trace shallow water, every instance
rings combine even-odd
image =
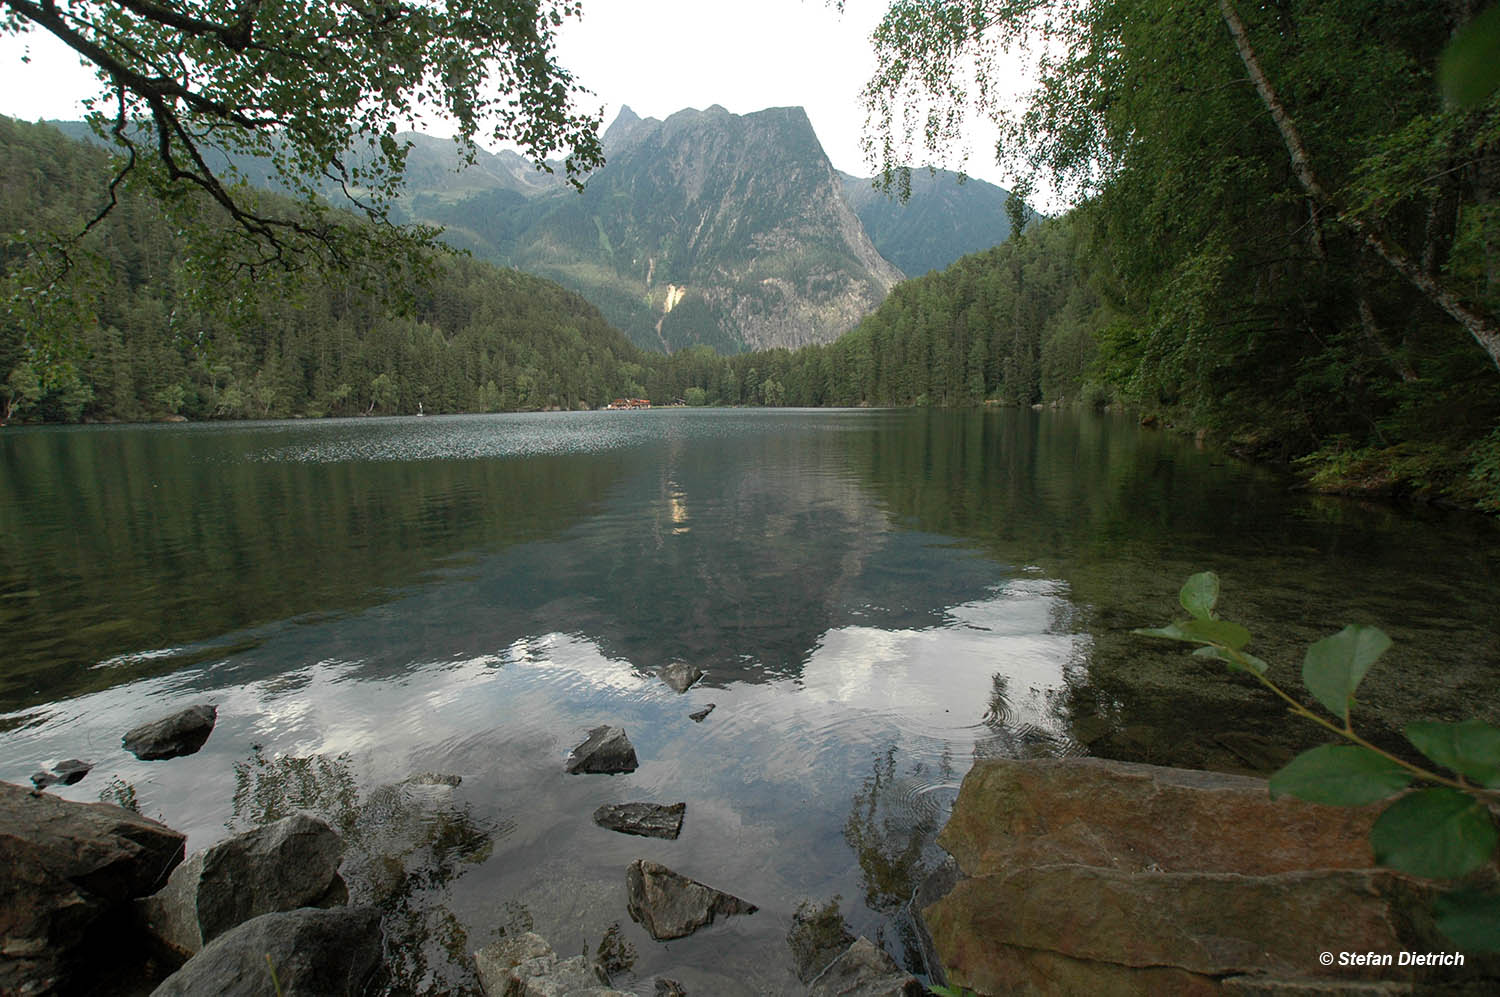
[[[1365,690],[1367,730],[1385,740],[1410,716],[1500,718],[1500,533],[1493,522],[1290,496],[1283,479],[1117,418],[1066,413],[672,411],[3,431],[0,442],[0,779],[22,782],[42,763],[79,756],[97,767],[67,798],[124,797],[190,835],[190,850],[299,805],[322,811],[348,828],[354,897],[382,903],[403,955],[392,990],[446,992],[474,985],[463,954],[509,930],[532,926],[565,955],[595,946],[614,922],[636,959],[619,984],[646,992],[659,973],[699,993],[799,993],[785,938],[797,904],[839,898],[844,919],[919,970],[903,907],[973,756],[1087,754],[1260,772],[1306,741],[1254,688],[1129,632],[1173,617],[1176,588],[1189,572],[1213,567],[1225,580],[1224,613],[1247,624],[1290,684],[1304,643],[1351,621],[1382,624],[1398,643]],[[644,856],[761,906],[671,944],[655,943],[625,915],[624,867]],[[140,763],[118,746],[125,728],[198,700],[217,703],[220,723],[202,752],[188,758]],[[642,762],[629,776],[565,776],[562,760],[592,725],[623,724]],[[688,802],[680,840],[631,838],[594,827],[588,816],[602,802]],[[678,657],[701,665],[708,677],[680,696],[652,673]],[[458,787],[402,782],[430,772],[461,776]],[[717,703],[701,725],[686,714]]]

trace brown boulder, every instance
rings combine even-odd
[[[129,901],[157,891],[183,857],[185,835],[116,805],[76,803],[0,782],[0,908],[0,993],[26,995],[52,992],[66,985],[96,939],[118,939],[130,933]]]
[[[1442,951],[1453,946],[1424,932],[1411,913],[1430,895],[1430,886],[1374,866],[1367,834],[1381,807],[1330,808],[1288,799],[1271,801],[1264,780],[1094,759],[986,760],[978,761],[964,781],[950,821],[937,840],[955,857],[962,877],[945,896],[923,908],[923,918],[949,979],[982,994],[1100,992],[1131,994],[1297,993],[1416,980],[1412,970],[1392,967],[1323,969],[1323,952]]]

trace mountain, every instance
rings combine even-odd
[[[444,225],[451,241],[480,255],[549,277],[584,294],[638,345],[668,352],[701,343],[729,353],[830,341],[874,309],[903,275],[878,252],[843,196],[842,187],[802,108],[774,108],[741,116],[714,105],[706,110],[683,110],[663,120],[639,117],[625,107],[603,137],[607,160],[580,195],[565,188],[525,192],[499,183],[475,192],[422,188],[409,173],[411,217]]]
[[[877,190],[874,180],[840,173],[844,195],[879,252],[904,273],[913,277],[948,267],[959,258],[1005,242],[1012,229],[1006,206],[1011,192],[992,184],[945,170],[913,169],[910,175],[910,197],[904,204],[895,194]]]

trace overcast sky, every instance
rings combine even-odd
[[[583,20],[566,25],[559,46],[560,61],[596,94],[588,109],[604,108],[606,127],[623,103],[644,117],[663,118],[684,107],[705,108],[716,103],[739,115],[774,106],[804,106],[834,167],[858,175],[871,175],[858,146],[865,116],[857,95],[874,67],[868,38],[885,6],[880,0],[848,0],[842,16],[819,0],[760,0],[754,3],[723,3],[700,0],[585,0]],[[27,120],[82,117],[79,98],[99,91],[99,84],[70,52],[38,31],[24,37],[0,37],[0,113]],[[965,170],[970,174],[1007,187],[1012,178],[1001,175],[993,163],[993,138],[976,131]],[[960,150],[955,150],[948,165],[957,168]],[[20,61],[29,48],[31,64]]]

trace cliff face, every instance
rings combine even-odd
[[[642,119],[625,109],[604,135],[608,163],[590,178],[584,194],[539,187],[527,192],[510,183],[491,192],[425,192],[412,198],[413,215],[447,225],[455,240],[476,252],[571,285],[595,302],[612,322],[643,347],[671,351],[702,342],[727,352],[831,341],[876,307],[903,275],[877,251],[843,196],[842,186],[801,108],[775,108],[741,116],[717,107],[679,112],[664,120]]]

